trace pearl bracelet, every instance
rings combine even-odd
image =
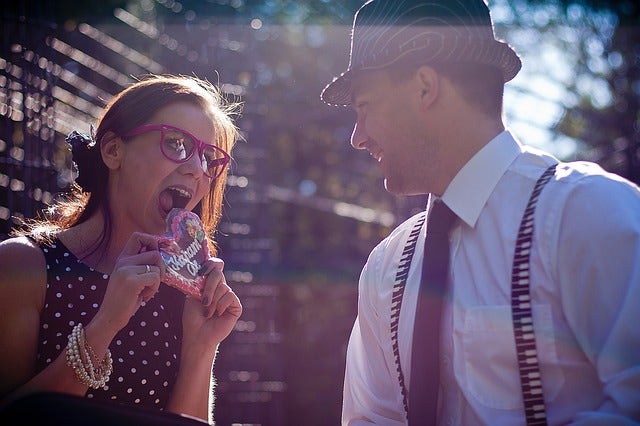
[[[68,344],[66,352],[67,365],[71,367],[80,383],[95,389],[104,388],[112,371],[112,359],[110,351],[107,349],[105,356],[101,362],[95,367],[92,358],[98,360],[94,351],[86,341],[83,326],[79,322],[73,329],[71,333],[68,337]]]

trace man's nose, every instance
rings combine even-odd
[[[367,137],[365,130],[364,132],[364,127],[360,120],[358,119],[355,124],[351,137],[351,145],[356,149],[365,149],[364,144],[368,139],[368,135]]]

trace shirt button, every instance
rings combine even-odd
[[[441,363],[443,367],[448,367],[449,365],[449,358],[446,356],[442,356],[441,359]]]

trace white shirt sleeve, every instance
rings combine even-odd
[[[392,290],[393,280],[389,277],[395,273],[389,265],[395,263],[390,259],[395,257],[392,252],[398,247],[389,247],[389,238],[373,250],[361,274],[359,284],[358,314],[350,338],[347,353],[343,401],[342,426],[370,425],[374,424],[379,425],[400,426],[405,424],[405,416],[400,389],[391,346],[390,329],[390,308],[387,304],[386,294]]]
[[[595,368],[602,387],[604,399],[598,409],[578,414],[573,420],[578,424],[628,424],[629,419],[640,420],[640,313],[639,305],[640,299],[640,189],[628,184],[614,183],[599,176],[588,176],[572,188],[564,206],[557,235],[556,271],[564,314],[580,348]]]

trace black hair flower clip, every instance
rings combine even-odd
[[[82,173],[82,171],[89,171],[96,168],[96,162],[100,160],[96,154],[97,150],[93,149],[96,144],[95,139],[88,135],[74,130],[69,134],[65,140],[71,149],[72,157],[72,171],[73,179],[86,191],[92,192],[91,172]]]

